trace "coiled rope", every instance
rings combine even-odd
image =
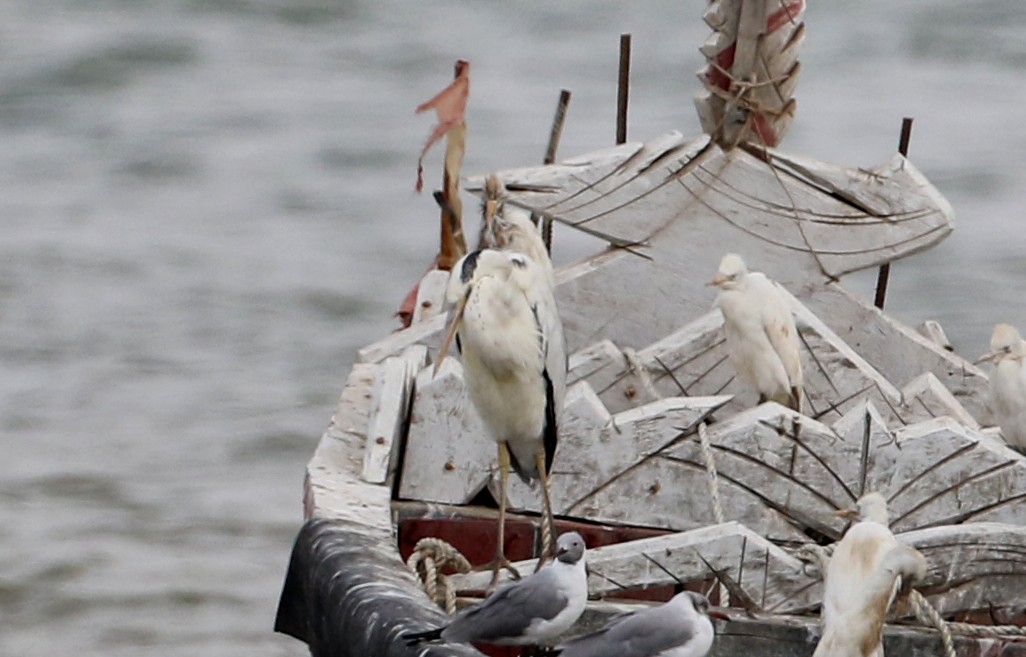
[[[429,598],[444,609],[451,615],[456,612],[456,598],[455,589],[449,577],[442,572],[444,568],[451,567],[461,574],[471,571],[471,564],[457,549],[444,540],[433,537],[419,539],[406,563],[410,570],[419,577]]]

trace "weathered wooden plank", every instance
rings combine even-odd
[[[878,491],[888,497],[895,531],[970,521],[993,521],[1026,524],[1026,458],[986,437],[975,434],[946,417],[891,432],[873,404],[863,402],[830,428],[774,404],[766,404],[713,425],[708,434],[718,473],[719,498],[725,519],[740,521],[771,540],[800,542],[821,536],[839,538],[844,527],[832,513],[849,506],[865,492]],[[693,437],[679,441],[630,467],[574,505],[571,512],[607,522],[629,522],[681,530],[692,529],[716,521],[710,502],[704,453]]]
[[[600,596],[619,593],[619,587],[614,582],[642,589],[681,582],[705,581],[711,577],[710,566],[740,586],[750,600],[763,610],[774,613],[787,613],[815,608],[823,594],[817,580],[805,574],[804,564],[775,545],[739,523],[732,522],[665,536],[639,540],[601,548],[589,552],[589,593]]]
[[[866,493],[884,490],[891,478],[890,472],[896,465],[896,460],[900,455],[889,449],[894,443],[894,438],[884,418],[871,401],[862,401],[832,425],[833,431],[848,448],[844,455],[835,455],[828,452],[824,456],[829,459],[830,466],[842,478],[851,494],[848,506],[854,506],[855,501]]]
[[[811,184],[822,188],[847,200],[855,206],[866,210],[874,217],[878,217],[892,223],[906,223],[919,224],[926,219],[922,205],[913,197],[906,195],[907,189],[927,188],[931,183],[901,154],[894,154],[888,161],[868,170],[823,165],[822,163],[806,157],[778,152],[773,152],[773,161],[804,178]],[[944,197],[934,193],[932,201],[937,205],[936,210],[947,216],[954,216],[953,210]],[[952,226],[948,226],[942,229],[950,232]]]
[[[383,539],[391,535],[389,505],[391,492],[387,486],[366,484],[358,479],[363,466],[363,451],[373,395],[372,389],[380,367],[369,364],[355,364],[350,374],[331,422],[307,466],[304,500],[305,518],[321,517],[334,518],[361,525],[368,534]]]
[[[825,321],[872,366],[889,380],[898,385],[903,385],[925,372],[932,372],[974,418],[982,418],[984,413],[988,379],[982,370],[958,355],[942,348],[912,329],[879,310],[867,301],[849,292],[839,285],[829,284],[816,289],[809,295],[803,295],[802,299],[814,313]]]
[[[805,573],[803,563],[741,524],[732,522],[684,532],[589,549],[587,558],[589,570],[589,595],[601,597],[622,592],[621,583],[627,583],[630,589],[644,589],[682,582],[701,582],[713,577],[710,567],[725,574],[740,585],[750,599],[762,609],[776,613],[787,613],[811,609],[818,605],[822,595],[820,582]],[[456,576],[454,580],[459,589],[480,589],[487,585],[490,573],[482,572]],[[531,568],[534,562],[522,562],[516,566],[522,573]]]
[[[408,347],[401,357],[391,357],[386,359],[378,370],[377,378],[374,385],[361,478],[369,483],[390,485],[394,477],[403,430],[406,424],[414,377],[427,363],[427,348],[421,344]]]
[[[674,182],[708,159],[719,160],[717,151],[710,148],[705,137],[683,144],[676,132],[655,139],[614,170],[593,180],[588,186],[573,194],[540,208],[530,208],[549,215],[569,225],[607,238],[611,243],[624,245],[644,242],[659,230],[675,219],[675,213],[666,213],[668,203],[679,202],[683,205],[697,201],[693,198],[681,199],[681,189]],[[633,218],[628,226],[612,218],[630,205]],[[640,183],[643,188],[642,195],[638,196]]]
[[[935,320],[926,320],[916,327],[916,331],[938,346],[948,351],[954,351],[953,346],[948,338],[940,323]]]
[[[644,148],[644,142],[628,142],[623,144],[572,157],[550,165],[505,170],[497,174],[506,190],[508,200],[517,205],[524,204],[539,210],[559,201],[581,195],[586,198],[588,194],[587,190],[591,183],[611,175],[624,163]],[[485,189],[486,175],[468,177],[463,188],[468,192],[479,193]],[[580,175],[586,172],[586,178]],[[669,134],[680,134],[674,131]]]
[[[1026,525],[1026,457],[984,435],[965,428],[950,418],[942,417],[895,431],[895,443],[880,449],[894,452],[890,481],[880,489],[888,496],[892,527],[896,532],[941,525],[988,521]]]
[[[922,553],[928,562],[928,574],[919,588],[926,592],[932,605],[943,614],[949,615],[957,612],[982,611],[993,613],[999,624],[1020,618],[1026,603],[1026,527],[999,523],[975,522],[970,524],[935,527],[903,533],[898,537],[901,542],[914,547]]]
[[[587,379],[592,388],[603,389],[613,381],[618,374],[624,359],[622,352],[610,340],[603,340],[575,352],[569,357],[567,381],[568,385]]]
[[[436,348],[440,341],[440,334],[445,328],[445,317],[443,313],[414,324],[407,328],[393,333],[382,339],[358,350],[356,359],[361,363],[378,363],[388,357],[397,355],[407,348],[417,344],[429,345]]]
[[[496,460],[496,448],[467,394],[464,383],[462,366],[455,358],[446,358],[436,377],[430,367],[417,374],[399,490],[399,498],[459,504],[467,503],[486,485]]]
[[[428,272],[421,280],[418,287],[418,293],[414,309],[412,323],[419,323],[443,313],[445,305],[445,294],[450,272],[436,269]]]
[[[574,514],[609,522],[625,522],[679,530],[689,530],[717,522],[710,495],[710,482],[696,433],[680,441],[625,470],[609,485],[603,486],[578,502],[571,510]],[[784,514],[766,503],[766,495],[773,496],[775,492],[759,487],[765,484],[765,472],[759,472],[759,459],[771,451],[759,447],[761,434],[777,437],[776,423],[789,412],[773,403],[712,426],[709,432],[719,475],[718,484],[725,519],[739,521],[772,540],[799,542],[809,540]],[[832,510],[839,506],[828,501],[824,504]],[[821,433],[833,434],[819,424]],[[775,472],[780,466],[766,466]],[[748,479],[762,482],[749,484]]]
[[[561,421],[558,444],[550,477],[550,488],[553,507],[556,513],[579,515],[578,502],[600,488],[611,486],[618,474],[662,449],[681,436],[690,432],[711,413],[728,401],[727,397],[676,397],[664,399],[611,416],[588,384],[582,382],[568,391],[567,401]],[[540,490],[516,480],[510,482],[509,497],[512,508],[541,510]]]
[[[980,428],[979,424],[932,372],[927,372],[909,382],[901,390],[901,402],[898,408],[898,415],[906,422],[930,419],[941,416],[948,416],[970,429],[976,430]]]
[[[510,202],[545,211],[568,224],[581,226],[626,241],[672,244],[672,262],[680,264],[702,255],[706,244],[718,245],[708,257],[707,271],[711,271],[725,244],[754,240],[751,251],[778,251],[766,257],[780,263],[768,272],[780,281],[806,284],[878,264],[934,244],[950,232],[952,212],[946,202],[909,163],[890,162],[869,174],[846,168],[808,162],[772,151],[771,156],[787,163],[788,170],[780,171],[740,150],[721,152],[703,148],[699,159],[692,148],[681,148],[649,167],[627,173],[635,178],[624,180],[606,166],[574,170],[572,186],[557,190],[562,178],[555,174],[543,199],[534,192],[519,193],[516,188],[525,179],[537,186],[545,177],[545,169],[523,170],[498,174],[511,186]],[[881,198],[900,199],[901,217],[891,221],[880,217],[889,213],[876,205],[870,212],[852,200]],[[811,267],[798,265],[793,256],[801,253],[816,254]],[[843,179],[847,202],[823,187],[827,181],[840,188]],[[799,161],[808,175],[796,173]],[[790,272],[790,279],[779,275]],[[591,193],[581,196],[586,187]]]

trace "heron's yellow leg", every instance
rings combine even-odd
[[[536,567],[536,572],[548,560],[552,559],[555,555],[555,531],[548,477],[546,473],[546,457],[544,449],[540,449],[535,453],[536,462],[542,489],[544,512],[542,523],[542,541],[543,547],[541,556]]]
[[[503,441],[498,441],[498,457],[500,481],[499,522],[495,557],[491,563],[486,565],[492,570],[492,578],[488,588],[489,592],[496,587],[501,569],[505,568],[518,580],[520,576],[518,572],[507,559],[504,552],[505,528],[505,518],[507,502],[507,491],[509,474],[511,466],[510,455],[507,443]]]

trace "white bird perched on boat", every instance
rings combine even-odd
[[[723,314],[726,344],[730,359],[739,376],[759,392],[759,404],[770,399],[800,412],[803,387],[798,334],[787,299],[778,284],[759,272],[749,272],[741,257],[730,252],[722,258],[717,275],[708,284],[721,288],[715,303]]]
[[[1017,329],[1008,324],[1000,323],[994,327],[990,343],[991,351],[980,358],[977,362],[992,361],[995,365],[990,377],[989,388],[991,409],[1006,441],[1009,446],[1021,452],[1026,452],[1026,359],[1026,342],[1021,337]]]
[[[704,657],[711,647],[714,637],[714,629],[709,616],[726,619],[726,615],[710,609],[706,597],[698,593],[686,591],[676,595],[665,604],[614,618],[604,627],[598,631],[569,640],[557,647],[559,657]]]
[[[585,565],[585,542],[577,532],[568,532],[558,538],[555,560],[531,575],[502,587],[480,604],[461,613],[448,625],[423,632],[402,635],[409,645],[438,640],[455,643],[480,642],[498,645],[546,644],[569,630],[582,614],[587,602],[587,575]]]
[[[468,393],[497,446],[500,478],[499,527],[492,585],[497,581],[500,567],[514,571],[504,555],[504,529],[508,476],[511,465],[524,481],[541,479],[545,516],[543,521],[544,555],[552,556],[553,521],[548,479],[557,440],[557,422],[563,406],[567,371],[567,354],[563,331],[552,287],[543,267],[521,253],[486,249],[465,255],[453,270],[447,290],[447,301],[455,304],[450,325],[439,353],[435,371],[444,358],[455,335],[461,353]]]
[[[924,578],[926,571],[926,561],[919,552],[898,542],[888,527],[887,501],[879,493],[871,492],[859,498],[856,509],[846,509],[836,512],[841,517],[858,517],[859,521],[850,527],[836,547],[826,567],[822,614],[823,634],[813,657],[883,657],[882,630],[887,612],[899,591]]]

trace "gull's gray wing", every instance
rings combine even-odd
[[[559,588],[554,571],[550,568],[545,568],[518,582],[513,583],[499,590],[478,606],[468,610],[456,618],[442,634],[442,638],[451,642],[481,641],[486,642],[523,635],[534,620],[551,620],[568,605],[568,597]]]
[[[599,631],[569,640],[561,645],[560,657],[652,657],[664,651],[687,643],[694,635],[693,621],[686,620],[673,607],[664,605],[616,618]]]

